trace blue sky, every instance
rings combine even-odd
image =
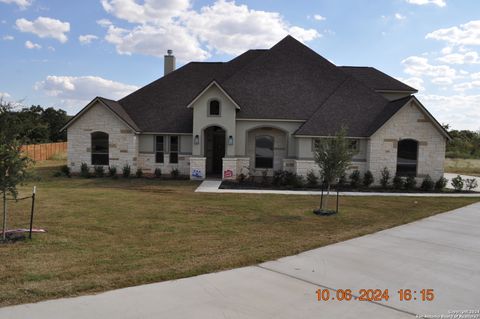
[[[226,61],[251,48],[269,48],[287,34],[291,34],[337,65],[358,65],[373,66],[419,89],[418,97],[440,121],[458,129],[480,130],[480,0],[301,0],[291,1],[269,0],[256,1],[134,0],[87,0],[83,1],[41,0],[0,0],[0,65],[3,75],[0,79],[0,95],[4,99],[29,105],[34,104],[66,109],[69,114],[74,114],[97,95],[117,99],[163,75],[163,55],[167,49],[173,49],[179,66],[190,61]]]

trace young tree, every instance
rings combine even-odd
[[[15,200],[18,196],[17,186],[24,181],[27,175],[27,171],[30,161],[27,157],[23,156],[21,150],[21,142],[18,138],[18,134],[15,127],[16,122],[12,117],[12,108],[10,104],[0,100],[0,194],[3,199],[3,228],[2,237],[4,241],[6,237],[7,205],[7,194],[10,194]]]
[[[346,129],[342,128],[335,136],[329,138],[321,139],[315,149],[315,161],[320,168],[321,174],[327,187],[327,195],[326,200],[322,202],[324,204],[319,208],[322,210],[328,208],[328,200],[331,184],[338,178],[344,175],[352,160],[353,154],[351,150],[349,141],[346,137]]]

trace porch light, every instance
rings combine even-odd
[[[194,140],[194,144],[197,145],[199,144],[199,135],[195,135]]]
[[[231,134],[228,138],[228,145],[233,145],[233,137]]]

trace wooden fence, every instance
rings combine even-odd
[[[22,150],[28,157],[36,161],[40,161],[49,159],[54,155],[67,152],[67,142],[61,142],[57,143],[51,143],[39,144],[23,145]]]

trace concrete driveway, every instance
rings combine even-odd
[[[445,318],[480,318],[480,202],[473,205],[402,226],[259,265],[183,279],[116,290],[96,295],[49,301],[0,309],[0,318],[207,318],[413,318],[417,315],[424,315],[428,318],[438,318],[442,315],[453,315]],[[331,296],[336,296],[336,289],[350,289],[358,296],[358,289],[389,289],[390,300],[386,301],[317,301],[316,292],[317,288],[330,289]],[[411,301],[399,301],[398,289],[411,289],[414,293]],[[421,301],[421,289],[432,289],[436,298],[432,301]],[[472,314],[453,317],[460,311],[472,311]]]

